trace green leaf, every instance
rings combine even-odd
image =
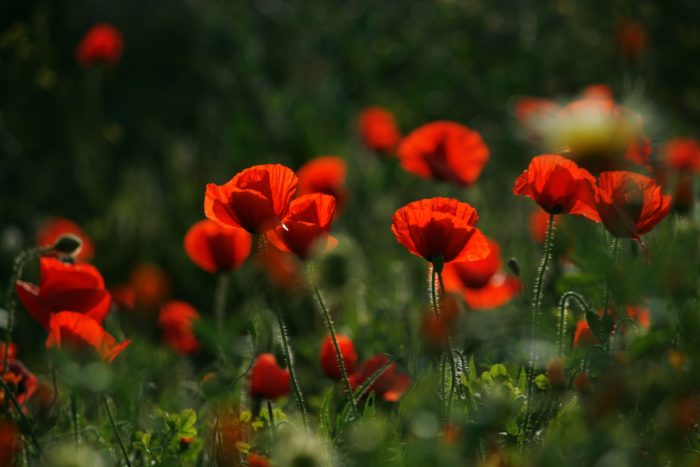
[[[331,387],[324,395],[320,411],[320,418],[321,428],[323,432],[326,436],[330,438],[332,434],[332,429],[330,413],[330,407],[333,394],[333,388]]]

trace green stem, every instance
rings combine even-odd
[[[116,424],[108,401],[106,395],[103,394],[103,400],[108,416],[111,425],[118,443],[122,452],[124,459],[128,467],[131,467],[131,462],[127,451],[124,445]]]
[[[72,420],[74,435],[74,442],[77,448],[80,442],[78,418],[77,400],[76,391],[72,391],[70,398],[70,405]]]
[[[223,333],[226,316],[226,309],[229,292],[230,279],[231,275],[227,272],[221,272],[218,276],[214,299],[214,313],[217,326],[220,334]]]
[[[329,311],[321,295],[315,275],[313,265],[309,261],[308,266],[309,273],[317,301],[322,312],[325,322],[327,328],[334,346],[339,367],[344,387],[344,391],[351,405],[354,417],[359,418],[359,412],[348,377],[344,361],[340,347],[338,343],[333,321]]]
[[[566,291],[561,297],[559,303],[559,320],[557,332],[558,354],[559,359],[563,357],[565,350],[566,316],[568,306],[571,300],[577,301],[584,311],[589,309],[582,295],[573,291]]]
[[[538,325],[541,312],[544,290],[544,281],[548,266],[552,256],[553,242],[555,231],[555,219],[554,214],[550,214],[548,222],[543,254],[539,268],[538,268],[536,280],[533,287],[532,300],[530,339],[531,339],[531,347],[528,365],[526,391],[526,396],[525,419],[521,432],[523,435],[522,441],[524,446],[525,440],[529,435],[532,412],[532,398],[537,360],[536,344]]]
[[[267,401],[268,417],[269,417],[270,429],[273,442],[274,441],[276,434],[276,429],[272,401],[268,399]]]
[[[451,337],[448,335],[445,349],[443,349],[443,354],[441,358],[441,395],[443,403],[443,425],[449,424],[453,395],[454,395],[456,379],[456,364],[452,350],[452,346]],[[440,301],[438,296],[436,279],[439,279],[441,290],[444,290],[441,272],[433,264],[432,269],[430,290],[433,310],[436,319],[441,319]],[[451,375],[449,389],[447,382],[448,360],[449,362],[449,368]]]
[[[31,425],[24,412],[23,407],[19,403],[10,388],[8,387],[3,378],[0,377],[0,386],[5,394],[10,400],[16,411],[21,419],[26,431],[29,435],[38,453],[43,458],[44,454],[37,437],[33,430]]]

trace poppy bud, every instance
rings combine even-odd
[[[183,437],[179,439],[181,440],[179,445],[181,453],[182,452],[186,451],[191,445],[194,440],[194,438],[190,437]]]
[[[515,257],[511,257],[507,262],[508,267],[515,276],[519,277],[520,275],[520,266],[518,261]]]
[[[265,353],[257,356],[250,372],[250,392],[252,396],[258,397],[262,397],[273,400],[288,394],[290,387],[290,375],[289,370],[280,368],[274,355],[270,353]]]
[[[331,336],[327,336],[322,343],[320,351],[320,364],[325,374],[331,378],[338,380],[341,378],[341,373],[335,347],[332,340]],[[337,334],[336,338],[347,374],[353,373],[358,358],[353,341],[348,337]]]
[[[77,256],[81,250],[83,244],[81,239],[77,236],[73,234],[64,234],[58,238],[51,248],[53,251],[62,255],[73,256]]]
[[[566,378],[563,362],[561,359],[554,359],[547,365],[546,375],[551,386],[555,388],[559,388],[564,386]]]

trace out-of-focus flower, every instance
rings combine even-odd
[[[132,341],[127,340],[120,343],[112,336],[94,319],[84,314],[68,311],[62,311],[52,315],[49,322],[49,333],[46,343],[47,348],[57,347],[58,349],[69,348],[75,351],[91,348],[96,351],[101,360],[111,363]]]
[[[546,235],[550,214],[548,213],[538,206],[531,214],[529,223],[531,236],[534,241],[541,244],[545,242]],[[559,222],[559,218],[555,218],[555,224]]]
[[[348,193],[345,186],[346,170],[346,166],[345,162],[342,158],[335,156],[322,156],[309,161],[296,171],[299,181],[298,196],[313,193],[322,193],[336,197],[336,216],[346,201]]]
[[[237,227],[243,228],[252,234],[261,233],[278,225],[280,221],[287,213],[291,200],[297,190],[298,180],[292,169],[279,164],[270,164],[251,167],[240,172],[224,185],[208,184],[206,190],[204,210],[208,218],[224,226]]]
[[[514,194],[527,196],[532,199],[544,210],[550,214],[569,214],[580,215],[596,222],[600,221],[595,205],[594,197],[595,185],[595,178],[587,171],[578,167],[574,162],[561,156],[552,154],[535,156],[530,163],[528,169],[521,174],[515,182],[513,189]]]
[[[595,198],[598,212],[603,223],[608,231],[617,237],[640,239],[642,234],[647,233],[669,213],[671,208],[671,196],[662,194],[661,189],[653,179],[635,173],[622,171],[600,173]]]
[[[412,254],[423,258],[434,263],[448,263],[454,261],[476,260],[486,257],[489,251],[487,239],[475,225],[478,220],[478,215],[475,209],[468,204],[454,199],[444,198],[433,198],[413,202],[396,211],[392,217],[392,231],[399,242]]]
[[[573,344],[574,348],[583,347],[587,347],[595,345],[599,343],[599,340],[595,336],[589,326],[587,320],[581,320],[577,322],[577,326],[575,331]]]
[[[611,100],[615,97],[612,90],[609,85],[603,84],[592,84],[584,88],[582,92],[582,97],[589,99],[596,99]]]
[[[192,353],[199,347],[199,343],[193,333],[193,324],[198,320],[200,316],[197,310],[189,304],[183,301],[173,300],[165,303],[161,307],[159,319],[159,323],[163,330],[162,340],[177,353],[184,354]]]
[[[523,97],[518,100],[515,105],[515,115],[526,136],[537,144],[541,144],[543,136],[547,128],[551,127],[553,119],[560,108],[558,104],[552,100],[533,97]]]
[[[640,327],[647,330],[650,326],[650,311],[646,306],[642,305],[628,305],[625,309],[627,316],[635,320]]]
[[[424,339],[432,346],[438,349],[442,349],[444,345],[448,342],[448,338],[451,334],[459,318],[459,306],[455,298],[451,295],[446,295],[442,297],[442,302],[440,308],[440,314],[436,315],[433,310],[424,314],[422,326],[422,331]]]
[[[375,392],[376,396],[388,402],[397,402],[411,386],[411,379],[409,375],[398,372],[396,363],[392,362],[379,378],[371,384],[367,392]],[[389,362],[389,358],[385,355],[381,354],[370,358],[362,363],[353,374],[349,375],[349,381],[353,391],[359,387],[377,371]]]
[[[110,288],[110,293],[112,297],[112,301],[118,308],[130,310],[134,309],[136,301],[136,292],[133,286],[126,284],[118,284]]]
[[[335,347],[330,335],[323,340],[321,345],[319,357],[321,367],[325,374],[331,378],[338,380],[341,379],[341,373]],[[358,358],[353,341],[347,336],[336,334],[336,338],[340,351],[347,375],[353,372]]]
[[[110,296],[105,287],[104,281],[100,273],[94,266],[87,264],[68,264],[54,258],[42,257],[40,261],[40,286],[21,281],[16,283],[16,292],[20,300],[32,317],[46,328],[49,328],[49,320],[54,313],[65,310],[69,310],[84,314],[101,323],[109,312],[110,306]]]
[[[7,369],[1,376],[5,384],[10,390],[12,394],[20,405],[22,405],[29,400],[36,390],[37,386],[37,379],[20,361],[13,359],[9,359]],[[0,405],[9,404],[4,391],[0,388]]]
[[[306,260],[317,246],[322,252],[329,249],[337,244],[337,240],[328,234],[333,218],[336,201],[333,196],[320,193],[314,193],[299,197],[292,201],[287,214],[283,217],[279,226],[266,232],[267,238],[273,245],[282,251],[294,254],[302,260]]]
[[[243,422],[241,418],[241,414],[236,410],[227,409],[219,412],[215,421],[213,436],[214,455],[218,465],[225,466],[239,466],[241,457],[249,447],[250,425]]]
[[[518,278],[507,274],[501,270],[502,263],[500,247],[497,242],[487,238],[490,250],[487,256],[479,260],[471,261],[453,262],[445,265],[443,272],[444,285],[446,290],[460,293],[469,307],[473,309],[488,309],[500,307],[520,292],[520,282]]]
[[[54,245],[58,239],[67,234],[71,234],[76,236],[82,241],[82,246],[75,259],[80,262],[90,261],[94,255],[94,247],[91,239],[77,224],[70,220],[60,217],[55,217],[47,220],[39,229],[36,236],[36,244],[41,247],[46,247]]]
[[[14,460],[23,447],[21,434],[17,426],[11,420],[0,419],[0,466],[10,466],[15,465]]]
[[[546,370],[546,374],[549,384],[553,387],[560,388],[564,387],[566,381],[566,377],[564,363],[562,359],[557,358],[551,360],[547,366]]]
[[[157,265],[150,263],[142,263],[135,267],[130,274],[129,285],[134,289],[136,307],[141,309],[152,310],[157,309],[169,295],[170,291],[170,282],[166,273]]]
[[[685,171],[695,173],[700,173],[700,142],[692,138],[675,138],[666,142],[662,149],[662,153],[664,162],[667,167],[680,171]]]
[[[288,431],[281,433],[273,449],[273,453],[272,458],[276,467],[295,467],[299,466],[312,467],[326,467],[335,465],[332,454],[329,450],[332,443],[321,439],[310,431],[306,430],[299,430],[294,432]]]
[[[264,353],[257,356],[250,371],[250,392],[253,397],[262,397],[273,400],[288,394],[290,389],[290,375],[289,370],[280,368],[274,355],[269,353]]]
[[[17,347],[15,343],[10,342],[8,347],[7,345],[7,358],[12,359],[16,358],[17,356]],[[4,358],[6,354],[6,346],[4,342],[0,343],[0,360],[4,359]]]
[[[389,154],[393,152],[399,142],[401,135],[393,114],[384,108],[378,107],[368,107],[359,115],[358,124],[360,136],[364,144],[369,148],[379,153]]]
[[[438,121],[421,126],[402,139],[398,149],[398,154],[403,168],[407,171],[423,178],[430,178],[452,182],[460,186],[469,186],[476,182],[489,158],[489,150],[478,132],[460,124],[446,121]]]
[[[282,289],[293,289],[301,284],[300,263],[292,254],[283,252],[274,247],[270,247],[264,249],[261,255],[255,256],[267,276],[278,287]]]
[[[184,247],[188,256],[197,266],[206,271],[214,274],[233,270],[239,268],[250,254],[252,237],[247,231],[238,227],[225,227],[208,219],[197,222],[189,229],[184,239]]]
[[[250,452],[247,457],[247,463],[248,467],[270,467],[271,465],[270,460],[266,457],[260,454]]]
[[[648,48],[649,40],[646,28],[639,22],[631,20],[627,20],[620,23],[617,30],[617,44],[620,51],[623,56],[631,60],[637,60],[645,53]]]
[[[88,30],[79,43],[76,49],[76,59],[81,66],[88,67],[98,64],[108,66],[116,64],[119,60],[123,52],[123,36],[120,30],[109,24],[101,23],[95,25]]]

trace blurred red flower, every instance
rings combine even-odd
[[[336,239],[328,234],[333,218],[336,202],[335,197],[321,193],[313,193],[294,199],[291,203],[288,211],[276,228],[266,231],[267,238],[275,247],[284,252],[293,253],[302,260],[307,259],[313,251],[313,247],[320,247],[323,251],[331,248],[337,244]]]
[[[170,293],[170,282],[168,276],[159,266],[149,263],[143,263],[138,265],[132,270],[128,283],[133,289],[135,296],[135,301],[136,307],[147,310],[153,310],[160,306]]]
[[[595,208],[594,194],[595,186],[595,178],[587,171],[578,167],[574,162],[559,155],[546,154],[534,157],[530,163],[528,169],[521,174],[515,182],[513,189],[514,194],[527,196],[532,199],[549,214],[570,214],[581,215],[599,223],[600,220]]]
[[[598,179],[599,184],[595,194],[595,200],[600,217],[607,230],[617,237],[640,239],[641,235],[648,232],[670,212],[671,206],[671,196],[662,194],[661,189],[653,179],[634,173],[625,171],[602,172]]]
[[[336,215],[345,203],[348,195],[347,189],[344,185],[346,176],[346,163],[342,158],[335,156],[322,156],[309,161],[296,171],[299,181],[298,196],[313,193],[322,193],[336,197]]]
[[[184,354],[192,353],[199,347],[199,343],[193,333],[193,325],[200,317],[198,311],[189,304],[183,301],[175,300],[167,302],[161,306],[159,321],[159,325],[163,328],[162,341],[177,353]]]
[[[274,355],[270,353],[264,353],[257,356],[253,365],[250,371],[250,392],[253,397],[261,397],[273,400],[288,394],[290,389],[290,375],[288,369],[282,369],[278,364]]]
[[[598,344],[599,340],[595,336],[589,326],[587,320],[578,320],[574,336],[573,346],[574,348],[583,347],[589,347]]]
[[[393,362],[382,374],[375,382],[371,384],[367,392],[375,392],[376,396],[388,402],[397,402],[411,386],[411,379],[409,375],[397,371],[395,362]],[[373,357],[363,362],[353,374],[348,378],[353,391],[359,387],[377,371],[389,362],[389,358],[385,355],[381,354]]]
[[[224,226],[233,227],[241,227],[251,233],[261,233],[278,225],[280,221],[287,213],[291,200],[297,190],[298,180],[292,169],[279,164],[256,165],[240,172],[224,185],[208,184],[206,188],[205,202],[204,206],[206,217]]]
[[[12,359],[17,357],[17,347],[15,343],[10,342],[8,347],[7,348],[7,357],[8,359]],[[4,342],[0,343],[0,362],[5,356],[6,346]]]
[[[95,25],[88,30],[79,43],[76,49],[76,59],[79,64],[84,67],[88,67],[98,64],[110,66],[116,64],[119,60],[123,51],[123,37],[121,31],[110,24],[101,23]]]
[[[80,262],[86,262],[91,260],[94,255],[94,247],[91,239],[77,224],[72,221],[65,218],[56,217],[47,220],[39,229],[37,233],[36,240],[37,245],[41,247],[51,246],[62,236],[66,234],[72,234],[78,237],[82,242],[82,246],[75,259]]]
[[[459,318],[460,308],[453,295],[446,295],[442,297],[442,302],[440,308],[440,314],[436,315],[432,309],[423,315],[422,330],[422,334],[426,342],[437,349],[443,348],[446,343]]]
[[[550,217],[550,214],[545,211],[538,206],[537,206],[530,216],[530,232],[534,241],[538,243],[544,243],[546,236],[547,228]],[[555,217],[555,224],[558,223],[559,219]]]
[[[582,97],[588,99],[594,99],[613,100],[614,96],[612,89],[608,85],[604,84],[591,84],[585,88],[582,92]]]
[[[256,453],[250,452],[247,457],[247,463],[248,467],[270,467],[271,464],[268,458],[262,455]]]
[[[480,260],[459,262],[453,262],[445,265],[443,273],[444,284],[446,291],[454,291],[460,293],[469,307],[473,309],[487,309],[500,307],[520,292],[521,285],[519,279],[501,271],[502,264],[500,247],[497,242],[491,239],[487,239],[490,250],[488,255]]]
[[[338,380],[342,377],[336,352],[331,336],[329,335],[322,342],[319,355],[321,367],[325,374],[331,378]],[[336,338],[342,357],[345,368],[347,374],[351,374],[354,370],[358,358],[353,341],[347,336],[336,334]]]
[[[112,301],[118,308],[130,310],[134,309],[136,301],[136,291],[130,284],[118,284],[110,288],[110,293],[112,297]]]
[[[302,284],[300,269],[300,264],[293,254],[283,252],[276,248],[271,247],[263,250],[262,254],[255,256],[263,270],[270,280],[278,287],[282,289],[293,289]]]
[[[392,218],[392,230],[398,241],[414,255],[422,257],[431,262],[442,262],[447,263],[453,261],[476,260],[486,257],[488,253],[488,242],[479,229],[474,226],[478,220],[478,215],[475,209],[468,204],[454,199],[446,198],[433,198],[413,202],[396,211]]]
[[[195,223],[188,231],[184,239],[184,248],[189,258],[200,268],[213,274],[233,270],[239,268],[250,254],[252,241],[252,236],[242,228],[236,227],[225,227],[207,219]]]
[[[10,466],[15,465],[14,461],[17,454],[19,454],[23,446],[21,433],[16,425],[11,420],[0,419],[0,466]]]
[[[84,314],[101,323],[109,312],[110,308],[110,295],[107,291],[102,277],[98,270],[93,266],[88,264],[68,264],[54,258],[42,257],[40,261],[40,287],[20,280],[16,285],[16,292],[18,297],[32,317],[48,330],[50,317],[59,311],[70,310]]]
[[[631,20],[627,20],[619,24],[617,32],[617,41],[618,47],[622,55],[630,59],[638,59],[645,53],[648,47],[649,40],[646,28],[639,22]]]
[[[445,121],[438,121],[421,126],[402,139],[398,149],[398,154],[403,168],[407,171],[421,177],[449,181],[461,186],[468,186],[474,183],[478,178],[489,157],[489,150],[483,141],[479,133],[467,127],[457,123]]]
[[[700,142],[692,138],[676,138],[667,141],[662,150],[663,157],[665,164],[670,168],[680,171],[686,171],[696,173],[700,173]]]
[[[70,311],[62,311],[52,315],[49,324],[49,335],[46,342],[46,348],[56,347],[61,349],[65,347],[78,351],[89,348],[94,349],[103,361],[110,363],[130,344],[132,340],[127,340],[120,343],[111,335],[95,320],[87,315]]]
[[[20,405],[23,405],[35,392],[37,388],[37,378],[19,361],[11,358],[8,362],[7,372],[2,373],[2,379]],[[4,392],[0,388],[0,405],[5,405],[9,403]]]
[[[369,148],[380,153],[389,154],[393,152],[399,142],[401,135],[393,114],[384,108],[378,107],[367,107],[360,115],[358,121],[360,136],[364,144]]]

